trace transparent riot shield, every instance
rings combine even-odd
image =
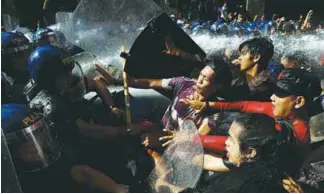
[[[2,130],[1,131],[1,154],[2,158],[1,165],[1,192],[4,193],[13,193],[22,192],[19,181],[17,176],[15,167],[12,160],[11,155],[10,153]]]
[[[103,65],[103,62],[99,60],[96,56],[89,52],[82,52],[72,56],[72,60],[73,59],[78,62],[78,63],[81,67],[83,72],[84,72],[84,75],[90,78],[93,78],[101,74],[99,72],[95,70],[95,64],[99,64],[106,67],[106,65]],[[111,65],[108,65],[106,69],[112,76],[118,79],[119,78],[120,80],[121,74],[118,74],[118,69]]]
[[[2,14],[2,19],[4,27],[5,27],[5,31],[12,31],[16,29],[18,26],[19,28],[19,21],[18,17],[13,16],[6,14]]]
[[[59,30],[64,34],[66,39],[73,44],[95,55],[98,59],[102,60],[105,66],[110,65],[114,65],[121,70],[122,62],[120,56],[122,44],[126,47],[126,52],[130,52],[126,59],[125,70],[128,74],[134,77],[161,78],[180,76],[189,76],[193,69],[203,67],[202,63],[195,63],[195,58],[204,58],[206,55],[202,49],[170,18],[164,13],[160,7],[150,0],[82,0],[72,14],[57,14],[56,20],[59,25]],[[178,56],[171,56],[166,53],[168,43],[183,51],[184,55]]]
[[[67,26],[68,24],[68,23],[72,17],[72,12],[57,12],[55,18],[55,19],[57,22],[57,23],[47,27],[51,29],[55,32],[57,42],[61,47],[65,48],[67,44],[68,44],[65,36],[63,32],[61,32],[63,28],[63,26]]]
[[[203,148],[199,138],[195,138],[198,134],[197,129],[193,121],[189,120],[185,120],[180,126],[180,130],[176,135],[172,142],[165,151],[161,158],[157,161],[155,161],[155,167],[151,173],[148,178],[150,192],[163,192],[172,193],[179,192],[187,188],[194,188],[196,185],[201,175],[203,167]]]
[[[121,45],[125,45],[125,47],[129,49],[137,37],[145,27],[149,20],[162,13],[161,8],[152,1],[148,0],[82,0],[75,9],[71,17],[67,14],[58,14],[55,21],[60,24],[60,31],[64,33],[68,41],[97,56],[108,64],[121,64],[119,56],[121,49]],[[117,58],[119,60],[113,60]]]

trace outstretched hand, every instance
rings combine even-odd
[[[146,133],[141,136],[142,141],[142,145],[143,145],[148,148],[161,148],[161,146],[162,146],[160,141],[159,140],[160,134],[154,133]]]
[[[109,85],[113,84],[115,80],[113,76],[109,74],[109,73],[105,68],[98,64],[95,64],[95,68],[103,77],[100,76],[100,77],[96,79],[100,79],[100,80],[105,82],[108,86]]]
[[[286,190],[290,193],[302,193],[304,192],[302,188],[290,177],[288,177],[282,180],[283,186],[285,189]]]
[[[201,102],[203,101],[188,99],[188,98],[186,99],[182,99],[179,101],[183,102],[193,108],[197,113],[201,113],[201,112],[205,111],[208,102]]]
[[[189,140],[188,139],[192,138],[192,135],[189,134],[185,131],[172,131],[168,129],[166,129],[162,130],[168,134],[158,139],[161,141],[167,141],[161,145],[164,147],[166,147],[173,143],[177,143],[172,145],[177,145],[183,143],[184,143]]]
[[[165,147],[172,143],[173,139],[175,138],[176,132],[177,131],[172,131],[168,129],[164,129],[162,130],[168,134],[158,139],[161,141],[167,141],[161,145],[163,146],[161,147]]]

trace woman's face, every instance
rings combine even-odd
[[[235,166],[239,167],[240,165],[243,161],[243,156],[241,152],[240,146],[239,137],[242,131],[244,130],[243,127],[234,121],[231,126],[229,130],[229,136],[225,143],[226,144],[227,156],[230,162],[234,164]]]

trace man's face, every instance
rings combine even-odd
[[[215,84],[213,84],[212,80],[214,79],[215,73],[212,69],[211,67],[207,66],[201,70],[200,74],[196,83],[196,92],[203,96],[205,96],[213,92],[213,87],[214,89]]]
[[[271,100],[273,105],[273,113],[274,117],[281,118],[289,118],[292,114],[294,107],[296,104],[296,97],[291,95],[287,96],[282,96],[278,94],[274,94],[271,96]]]
[[[243,127],[234,121],[231,126],[229,130],[229,136],[225,143],[226,147],[227,155],[228,160],[236,166],[241,166],[239,165],[243,162],[243,158],[240,147],[239,137],[243,129]]]
[[[247,52],[241,52],[239,57],[240,69],[241,71],[245,71],[249,69],[256,64],[254,63],[253,58],[249,51]]]

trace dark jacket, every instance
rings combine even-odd
[[[268,163],[264,162],[255,162],[251,163],[247,163],[243,164],[238,168],[225,173],[218,174],[213,176],[202,185],[198,186],[195,190],[190,190],[196,192],[211,192],[216,193],[220,192],[227,193],[261,193],[265,192],[267,193],[280,192],[278,193],[286,192],[282,185],[282,178],[278,171],[273,164]],[[189,190],[184,191],[188,192]]]
[[[248,82],[246,79],[245,74],[240,74],[237,78],[233,80],[232,85],[228,90],[226,94],[223,96],[226,100],[243,101],[241,100],[256,101],[270,101],[270,98],[274,91],[275,87],[275,83],[276,79],[272,76],[270,72],[269,72],[265,70],[261,72],[260,72],[255,78]]]

